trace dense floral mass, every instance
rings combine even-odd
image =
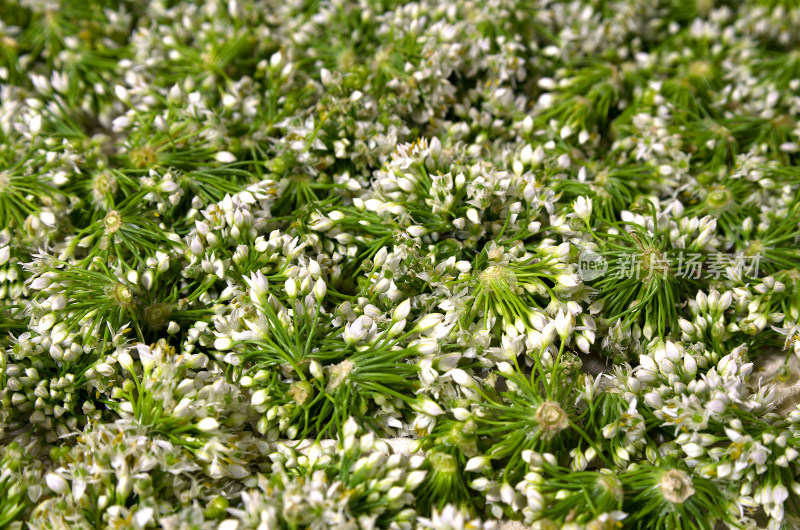
[[[18,0],[0,8],[0,528],[325,529],[498,529],[513,522],[532,528],[796,528],[800,522],[800,137],[800,5],[794,0],[719,2],[711,0],[487,0],[254,0],[204,1]],[[409,441],[409,451],[394,452],[392,437]]]

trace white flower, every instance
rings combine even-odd
[[[680,504],[684,502],[695,493],[691,479],[686,473],[681,470],[676,469],[672,469],[663,473],[659,482],[660,489],[662,494],[665,499],[674,504]]]
[[[362,315],[353,322],[346,325],[343,335],[345,342],[349,345],[351,345],[362,340],[369,331],[373,323],[371,318]]]
[[[771,328],[778,333],[786,336],[784,343],[784,349],[788,349],[791,345],[796,356],[800,357],[800,324],[796,323],[792,323],[784,327],[780,327],[772,326]]]
[[[576,216],[581,219],[586,223],[589,223],[592,211],[592,199],[580,195],[573,204],[573,208]]]
[[[480,524],[478,520],[470,521],[466,515],[458,508],[451,504],[447,504],[441,511],[435,507],[430,519],[419,517],[417,522],[421,529],[450,530],[466,530],[472,528],[480,528]]]

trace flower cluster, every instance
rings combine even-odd
[[[541,529],[795,527],[800,519],[800,65],[800,8],[795,1],[619,0],[453,0],[190,1],[22,0],[3,4],[0,44],[0,528],[211,528],[496,529],[510,520]],[[394,453],[386,439],[404,438],[409,454]]]

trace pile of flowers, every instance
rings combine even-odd
[[[514,520],[530,528],[795,528],[800,522],[800,82],[800,7],[794,0],[719,3],[706,0],[531,1],[255,0],[201,1],[21,0],[3,4],[0,34],[0,528],[333,529],[498,528]],[[390,438],[408,438],[409,452],[394,453]]]

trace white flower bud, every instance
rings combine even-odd
[[[439,313],[432,313],[426,315],[416,323],[413,331],[417,332],[421,332],[426,331],[433,328],[439,324],[444,319],[444,315]]]
[[[689,321],[683,318],[679,318],[679,325],[683,333],[687,334],[691,337],[695,336],[697,332],[694,325]]]
[[[660,409],[663,405],[663,400],[661,395],[658,392],[653,391],[647,392],[644,396],[644,403],[650,407],[656,409]]]
[[[58,494],[67,494],[70,490],[69,483],[62,477],[53,472],[49,472],[45,477],[46,483],[49,489]]]
[[[557,277],[558,284],[564,287],[569,288],[574,288],[580,285],[580,280],[578,276],[574,274],[562,274]]]
[[[566,341],[574,329],[574,316],[570,313],[566,313],[560,309],[555,319],[555,327],[558,334],[562,341]]]
[[[134,519],[136,523],[135,528],[145,528],[151,520],[155,509],[148,507],[137,510],[134,515]]]
[[[498,372],[505,376],[511,376],[516,373],[516,371],[513,366],[509,363],[505,361],[502,361],[497,364],[497,368]]]
[[[38,325],[38,332],[43,333],[50,329],[56,322],[57,318],[54,313],[48,313],[40,319]]]
[[[526,144],[523,148],[520,153],[519,159],[522,163],[526,165],[530,164],[533,158],[533,149],[530,144]]]
[[[410,226],[406,230],[409,236],[414,237],[420,237],[426,234],[427,230],[423,227],[418,225]]]
[[[684,358],[684,370],[687,375],[694,376],[697,371],[697,362],[692,354],[687,354]]]
[[[348,438],[355,437],[358,432],[358,425],[354,418],[351,415],[345,423],[343,427],[343,437]]]
[[[388,291],[391,287],[391,280],[385,278],[381,278],[374,287],[373,290],[375,294],[382,294]]]
[[[309,226],[312,231],[326,232],[331,229],[334,225],[334,221],[326,217],[319,217],[311,222],[310,226]]]
[[[591,342],[589,340],[583,333],[575,335],[575,339],[576,345],[580,351],[588,354],[591,346]]]
[[[466,178],[464,174],[462,173],[458,173],[455,178],[454,181],[454,186],[456,191],[460,191],[464,186],[466,182]]]
[[[477,386],[474,380],[465,370],[459,368],[455,368],[446,373],[451,377],[454,382],[460,386],[469,388]]]
[[[464,470],[468,472],[479,472],[487,469],[490,464],[490,458],[484,455],[471,458],[466,464]]]
[[[601,433],[606,440],[610,439],[617,435],[619,431],[619,425],[616,423],[610,423],[604,427]]]
[[[783,484],[778,483],[772,486],[772,501],[776,504],[783,504],[787,500],[789,495],[788,490]]]
[[[731,305],[733,301],[733,295],[731,291],[726,291],[720,298],[717,306],[719,311],[724,311],[728,309]]]
[[[431,416],[436,416],[444,414],[444,412],[440,406],[434,401],[427,397],[423,396],[423,397],[418,398],[416,403],[412,405],[412,408],[421,413]]]
[[[202,257],[204,253],[204,249],[199,237],[194,235],[189,242],[189,249],[192,254],[198,257]]]
[[[238,530],[239,526],[239,521],[235,519],[227,519],[222,521],[217,528],[217,530]],[[279,55],[274,53],[273,58],[275,55]]]
[[[256,406],[263,405],[261,404],[265,403],[268,397],[268,392],[264,389],[260,389],[253,394],[251,398],[251,405]]]
[[[397,306],[392,312],[392,321],[396,322],[406,319],[410,313],[411,307],[410,299],[406,299]]]
[[[103,376],[107,377],[111,376],[114,372],[114,368],[106,363],[98,363],[94,368],[95,371]]]
[[[193,415],[196,409],[193,405],[193,400],[188,397],[183,397],[177,405],[173,410],[172,415],[177,418],[188,418]]]
[[[132,358],[129,353],[124,351],[118,355],[118,363],[124,368],[130,372],[134,374],[134,362]]]
[[[705,312],[708,308],[708,298],[706,294],[702,291],[698,291],[696,298],[697,305],[700,312]]]
[[[674,363],[681,361],[681,354],[679,348],[671,341],[667,341],[664,346],[665,354],[668,359]]]
[[[393,323],[387,333],[389,337],[394,337],[398,335],[404,331],[407,322],[404,320],[393,322]]]
[[[588,465],[588,461],[583,452],[578,449],[571,451],[570,454],[573,459],[571,463],[570,468],[575,471],[581,471],[585,470]]]
[[[533,166],[537,166],[541,164],[545,157],[545,152],[542,146],[537,146],[532,156],[531,163]]]
[[[556,325],[554,321],[551,321],[546,324],[542,330],[541,335],[541,348],[546,348],[553,343],[554,340],[557,335]]]
[[[331,86],[334,82],[334,77],[330,71],[323,67],[320,71],[320,78],[324,86]]]
[[[534,126],[534,122],[531,116],[529,115],[528,115],[523,119],[522,124],[522,131],[527,134],[531,133],[532,131]]]
[[[124,86],[120,85],[114,85],[114,92],[116,96],[119,100],[123,102],[127,102],[129,98],[128,92]]]
[[[215,158],[218,162],[226,164],[235,162],[236,158],[231,152],[227,151],[221,151],[215,154]]]
[[[320,380],[324,380],[324,373],[321,364],[316,360],[312,360],[309,365],[310,372],[313,378]]]
[[[377,269],[381,268],[385,263],[388,256],[388,252],[386,247],[382,247],[375,255],[373,259],[373,266]]]
[[[225,351],[231,349],[233,345],[233,340],[229,337],[219,337],[214,342],[214,348],[219,351]]]
[[[407,489],[412,491],[418,487],[424,480],[428,472],[420,470],[416,470],[409,473],[406,479],[405,485]]]
[[[314,294],[317,300],[320,301],[324,299],[327,292],[327,287],[325,281],[320,278],[315,282],[314,289]]]
[[[716,230],[716,222],[714,224],[705,228],[700,234],[694,243],[696,247],[702,247],[706,245],[710,241]]]
[[[29,132],[34,136],[38,135],[42,128],[42,117],[39,113],[30,120],[28,127]]]
[[[707,298],[708,307],[710,311],[714,312],[717,311],[720,298],[720,294],[716,289],[712,289],[710,293]]]
[[[485,477],[481,477],[476,479],[469,484],[471,489],[481,492],[489,488],[490,484],[489,480]]]
[[[732,354],[729,354],[720,359],[717,365],[717,369],[720,375],[727,376],[735,376],[738,370],[738,365]]]
[[[288,278],[284,283],[284,288],[287,295],[290,299],[295,299],[298,293],[298,288],[296,280],[293,278]]]
[[[693,443],[684,444],[682,447],[683,451],[691,458],[697,458],[701,456],[705,453],[705,449],[698,444],[691,442]]]
[[[500,489],[500,493],[501,499],[505,504],[510,505],[513,503],[515,497],[515,493],[514,489],[511,485],[504,481]]]
[[[438,342],[433,339],[425,339],[423,340],[415,341],[409,346],[416,350],[418,354],[423,355],[431,355],[437,353],[439,350]]]
[[[197,429],[203,432],[208,432],[216,430],[220,426],[216,419],[210,417],[206,417],[197,423]]]
[[[51,285],[51,279],[47,277],[42,276],[37,278],[30,283],[30,288],[33,290],[41,290],[45,289]]]

